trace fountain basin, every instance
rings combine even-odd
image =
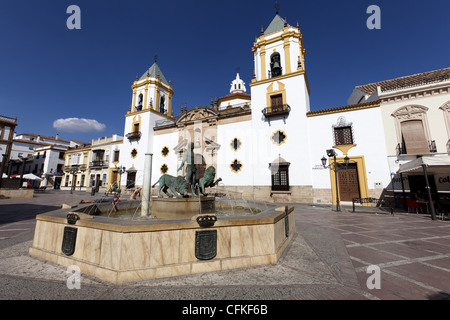
[[[199,196],[201,197],[179,198],[162,198],[160,197],[152,199],[151,213],[154,218],[163,219],[179,219],[190,218],[200,213],[204,214],[209,213],[213,214],[215,211],[215,198],[213,197]]]
[[[281,207],[267,210],[251,216],[241,216],[219,217],[212,227],[203,228],[193,219],[169,219],[127,220],[110,218],[102,216],[93,216],[71,210],[60,210],[38,215],[36,219],[36,228],[32,246],[29,250],[30,255],[64,266],[77,265],[83,273],[114,284],[208,272],[214,272],[277,263],[295,233],[294,207]],[[68,223],[67,213],[75,213],[79,219],[73,224]]]

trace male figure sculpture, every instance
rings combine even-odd
[[[191,188],[191,192],[193,196],[196,196],[195,189],[195,183],[196,171],[195,162],[194,147],[194,143],[191,142],[185,152],[183,156],[183,159],[178,171],[182,169],[185,163],[187,164],[186,169],[186,173],[185,177],[188,184]]]

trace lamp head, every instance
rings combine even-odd
[[[336,155],[336,151],[335,153],[334,149],[328,149],[327,152],[328,157],[332,157]]]
[[[344,159],[345,164],[347,167],[349,163],[349,159],[350,160],[348,156],[346,155]]]

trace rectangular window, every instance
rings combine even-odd
[[[114,152],[114,161],[119,161],[119,158],[120,152],[121,151],[117,150],[115,151]]]
[[[426,138],[422,120],[413,120],[411,121],[405,121],[401,123],[402,140],[403,144],[403,149],[404,153],[409,154],[426,154],[430,152],[430,149]]]
[[[272,174],[272,191],[289,191],[289,181],[288,166],[279,166],[278,171]]]
[[[274,95],[270,97],[271,99],[271,107],[281,106],[283,105],[283,101],[282,94],[277,94],[279,95]]]
[[[335,145],[342,145],[353,144],[352,128],[350,126],[346,127],[342,127],[334,128],[334,133]]]
[[[127,177],[127,183],[126,187],[127,189],[134,188],[135,186],[136,172],[134,171],[130,171],[132,172],[128,172]]]

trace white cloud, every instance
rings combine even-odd
[[[75,118],[68,118],[64,119],[58,119],[53,122],[53,127],[58,130],[66,132],[90,132],[94,131],[98,132],[103,131],[106,127],[106,125],[98,122],[99,121],[91,119]]]

